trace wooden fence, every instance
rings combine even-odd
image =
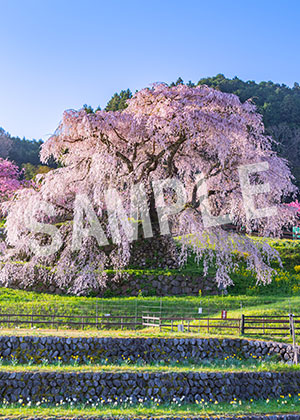
[[[142,315],[142,323],[144,327],[158,327],[161,332],[163,329],[173,331],[188,331],[203,332],[207,331],[207,333],[214,332],[217,330],[229,330],[235,332],[241,332],[241,318],[231,318],[221,319],[223,318],[195,317],[164,317],[148,315]]]
[[[248,316],[242,315],[241,320],[241,334],[252,335],[281,335],[285,336],[287,335],[291,335],[290,317],[281,315],[279,316]],[[295,330],[295,334],[300,333],[300,316],[293,315],[293,319]]]
[[[131,329],[135,329],[142,326],[142,321],[141,317],[132,316],[114,315],[107,314],[103,316],[87,315],[70,315],[48,314],[24,314],[0,313],[0,325],[5,327],[20,326],[27,326],[31,328],[37,327],[42,328],[54,328],[58,329],[60,327],[78,329],[83,329],[87,327],[99,329],[108,329],[113,328],[122,330],[127,328]]]
[[[52,329],[56,328],[83,329],[87,328],[102,329],[129,329],[134,330],[138,328],[154,327],[160,330],[196,332],[218,333],[229,334],[239,334],[249,336],[292,335],[291,316],[254,316],[242,315],[241,318],[203,317],[184,317],[162,316],[146,314],[139,316],[114,315],[108,314],[99,316],[95,315],[66,315],[53,313],[45,314],[28,314],[0,313],[0,326],[9,328],[19,326],[30,328],[45,328]],[[293,316],[293,329],[295,333],[300,335],[300,316]]]
[[[242,315],[241,318],[218,318],[202,317],[197,318],[193,317],[189,318],[177,317],[164,317],[148,315],[142,315],[142,325],[145,327],[157,327],[160,331],[164,330],[177,331],[189,331],[215,333],[223,332],[245,335],[267,336],[271,335],[278,336],[282,335],[285,336],[292,335],[291,318],[289,315],[285,316],[248,316]],[[300,316],[292,315],[295,334],[300,334]]]

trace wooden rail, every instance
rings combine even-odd
[[[242,315],[241,322],[241,334],[254,335],[266,334],[271,335],[290,335],[291,333],[290,319],[289,315],[285,316],[279,315],[281,316],[250,316]],[[300,316],[293,316],[293,321],[295,332],[295,334],[300,333]]]
[[[31,313],[33,314],[0,313],[0,326],[21,326],[53,328],[84,328],[88,327],[98,329],[106,329],[113,328],[122,330],[127,328],[132,329],[151,327],[173,331],[178,331],[217,332],[219,331],[238,332],[243,335],[292,335],[291,324],[289,315],[267,316],[243,315],[239,318],[203,317],[186,317],[160,316],[147,314],[142,316],[113,315],[109,314],[103,315],[65,315],[57,313],[41,314]],[[293,316],[293,326],[295,334],[300,334],[300,316]]]
[[[142,322],[143,326],[148,327],[158,327],[162,332],[162,329],[169,329],[172,331],[177,328],[185,329],[188,331],[190,331],[198,328],[198,332],[205,330],[209,333],[211,330],[222,329],[227,329],[231,330],[234,329],[240,332],[241,328],[241,318],[230,318],[224,319],[220,318],[198,317],[161,317],[149,315],[144,315],[142,318]]]
[[[129,327],[135,329],[143,324],[141,317],[120,315],[94,316],[96,315],[72,315],[50,314],[24,314],[4,313],[0,313],[0,325],[6,325],[10,326],[15,325],[24,325],[28,324],[32,328],[35,326],[39,326],[43,325],[48,326],[52,326],[52,328],[65,327],[70,327],[78,328],[93,327],[97,329],[108,328],[120,328],[121,330]]]
[[[242,315],[241,318],[228,318],[224,319],[220,318],[202,317],[164,317],[148,315],[144,315],[142,318],[142,325],[145,327],[158,327],[161,332],[164,329],[183,331],[193,331],[198,330],[198,332],[208,331],[206,333],[226,330],[229,331],[237,331],[241,334],[252,335],[291,335],[290,316],[248,316]],[[293,316],[293,319],[295,334],[300,333],[300,316]]]

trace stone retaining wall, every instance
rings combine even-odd
[[[180,296],[184,295],[191,296],[198,296],[200,289],[203,296],[220,294],[221,292],[218,288],[216,283],[213,278],[198,275],[176,274],[171,274],[167,275],[163,274],[141,274],[137,275],[130,275],[125,279],[118,282],[113,282],[111,281],[107,283],[107,288],[98,295],[102,296],[106,296],[110,293],[114,296],[136,296],[141,293],[145,296]]]
[[[298,395],[300,387],[300,372],[224,372],[123,372],[47,372],[43,371],[29,372],[7,372],[0,372],[0,400],[5,400],[12,403],[17,402],[21,398],[26,401],[39,402],[46,399],[48,403],[55,403],[72,401],[77,402],[98,401],[102,398],[107,402],[123,401],[128,397],[133,403],[144,402],[156,398],[162,402],[167,402],[184,397],[183,401],[193,403],[202,399],[206,401],[231,401],[235,398],[239,400],[277,398],[281,395]]]
[[[129,274],[118,281],[112,280],[113,275],[108,273],[108,279],[106,284],[98,288],[93,290],[93,296],[103,297],[122,296],[137,296],[141,294],[144,296],[199,296],[199,290],[203,296],[220,294],[223,292],[217,286],[215,280],[211,277],[205,277],[201,275],[197,275],[184,273],[180,274],[169,274],[143,273],[142,271],[138,274]],[[34,267],[35,276],[31,284],[21,281],[24,276],[26,277],[26,273],[22,272],[17,275],[13,275],[26,268],[26,264],[13,264],[8,262],[0,266],[0,272],[5,269],[6,273],[0,278],[0,286],[45,293],[65,294],[66,290],[58,287],[54,274],[51,278],[48,274],[48,282],[44,284],[40,279],[45,277],[45,273],[50,272],[48,268],[38,266]]]
[[[206,359],[223,359],[227,356],[237,356],[247,359],[252,358],[257,359],[272,356],[280,360],[288,361],[293,359],[293,346],[282,343],[247,340],[243,339],[203,339],[187,338],[183,339],[143,338],[114,338],[108,337],[74,338],[57,337],[53,336],[45,337],[27,336],[23,337],[9,336],[0,336],[0,356],[5,360],[16,358],[20,362],[25,363],[29,361],[40,364],[44,358],[49,362],[55,362],[59,357],[62,362],[67,363],[71,361],[73,356],[78,356],[78,362],[84,363],[89,361],[91,356],[97,362],[105,359],[108,363],[130,358],[130,361],[141,360],[148,362],[154,361],[189,360],[195,362]]]

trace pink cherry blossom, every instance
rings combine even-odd
[[[8,160],[0,158],[0,202],[5,201],[12,197],[16,190],[22,187],[23,183],[20,179],[21,175],[20,171],[18,167]]]
[[[116,273],[128,264],[132,247],[126,235],[122,235],[122,242],[109,252],[98,247],[89,239],[75,256],[71,249],[72,230],[68,224],[73,216],[73,206],[76,194],[81,193],[88,195],[107,235],[111,237],[107,221],[104,197],[108,188],[114,188],[120,193],[125,211],[130,212],[130,190],[135,184],[142,183],[147,194],[154,234],[160,233],[155,224],[156,214],[152,185],[153,181],[171,178],[178,180],[186,187],[187,203],[180,213],[170,218],[171,235],[181,235],[181,250],[177,260],[183,265],[192,250],[198,261],[204,260],[205,273],[211,263],[217,267],[216,281],[225,286],[231,283],[230,274],[236,267],[236,252],[248,255],[246,262],[249,269],[256,273],[258,281],[265,283],[270,281],[272,276],[271,260],[279,255],[265,243],[259,244],[252,242],[250,238],[226,232],[221,225],[205,229],[197,195],[197,177],[200,173],[206,181],[211,212],[214,216],[229,214],[234,224],[242,226],[249,232],[256,229],[263,235],[280,235],[283,227],[290,224],[294,215],[292,209],[282,205],[284,199],[295,192],[288,163],[271,150],[272,139],[265,135],[262,119],[251,102],[241,103],[237,96],[220,92],[203,85],[195,88],[179,85],[171,88],[164,84],[158,84],[136,93],[128,102],[128,106],[124,111],[87,113],[84,109],[66,111],[56,132],[42,147],[41,158],[45,163],[52,156],[61,163],[61,167],[41,176],[39,190],[30,189],[21,191],[9,205],[7,223],[7,240],[11,248],[5,259],[25,258],[26,264],[51,266],[55,268],[48,278],[74,293],[81,293],[106,280],[105,268],[115,268]],[[39,258],[31,252],[28,245],[33,236],[24,223],[22,212],[42,200],[52,204],[56,210],[56,217],[51,221],[66,223],[60,228],[64,243],[63,248],[55,255],[48,258]],[[269,184],[269,193],[255,195],[255,205],[259,208],[278,206],[277,216],[249,220],[245,211],[238,170],[241,166],[267,161],[270,170],[251,175],[251,182]],[[10,276],[7,266],[0,279],[4,284],[9,284],[8,278],[18,277],[14,268],[14,276]],[[174,194],[166,191],[167,200],[172,201]],[[25,270],[24,265],[19,267],[21,279]]]

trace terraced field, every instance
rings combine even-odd
[[[300,413],[300,367],[291,365],[292,347],[281,343],[223,339],[142,339],[46,337],[22,337],[0,337],[1,364],[0,369],[0,396],[2,417],[10,417],[55,418],[148,417],[176,418],[209,416],[227,414],[238,415],[254,413]]]

